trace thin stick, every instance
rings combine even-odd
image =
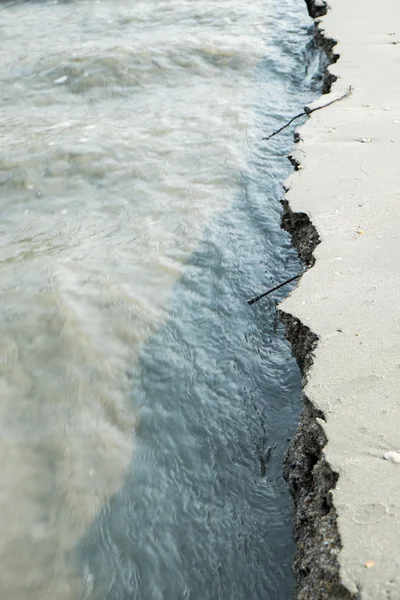
[[[297,119],[304,116],[310,116],[312,113],[322,109],[342,100],[347,97],[352,93],[352,87],[350,86],[348,90],[340,97],[332,100],[325,104],[312,109],[305,107],[303,112],[295,116],[288,122],[282,127],[267,137],[261,139],[267,141],[273,137],[281,132],[288,127]]]
[[[259,295],[247,301],[248,305],[251,305],[268,295],[284,286],[289,283],[299,278],[304,274],[300,273],[296,275],[287,280]]]

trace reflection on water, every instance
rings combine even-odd
[[[289,597],[291,588],[290,502],[280,474],[281,456],[297,415],[299,376],[280,329],[275,330],[273,305],[266,303],[249,310],[244,301],[263,285],[299,269],[297,259],[279,225],[280,184],[290,169],[283,157],[291,145],[291,131],[262,148],[258,140],[316,95],[314,56],[309,44],[309,21],[302,0],[268,0],[250,4],[241,0],[214,0],[31,2],[16,0],[0,6],[0,104],[1,108],[0,203],[1,333],[0,337],[1,445],[0,509],[0,598],[15,600],[141,599]],[[260,476],[260,461],[269,457],[266,479]]]

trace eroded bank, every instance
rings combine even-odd
[[[398,153],[400,113],[399,88],[395,75],[399,60],[399,33],[392,23],[400,23],[400,7],[394,2],[388,2],[387,11],[380,11],[373,2],[333,0],[325,17],[322,2],[307,2],[311,16],[323,18],[314,35],[337,63],[327,73],[324,90],[334,97],[353,86],[351,97],[314,114],[299,133],[293,157],[299,168],[290,180],[284,204],[283,226],[291,232],[293,242],[310,269],[303,277],[297,289],[281,304],[280,315],[303,373],[304,408],[298,431],[287,454],[285,471],[296,505],[295,521],[297,596],[301,599],[361,598],[365,599],[400,598],[399,563],[396,550],[400,529],[398,502],[400,488],[397,462],[399,417],[397,408],[398,368],[400,360],[399,273],[396,259],[400,246],[395,224],[398,217],[399,164]]]

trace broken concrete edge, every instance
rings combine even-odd
[[[306,390],[307,374],[313,362],[313,352],[318,342],[318,337],[295,317],[279,309],[277,314],[286,327],[286,335],[302,372],[303,408],[297,432],[286,454],[284,464],[284,476],[288,483],[295,505],[294,528],[294,537],[296,548],[294,567],[297,584],[297,600],[352,600],[356,598],[341,582],[338,555],[342,547],[337,522],[337,513],[332,501],[332,492],[338,480],[338,476],[326,461],[323,449],[327,442],[326,436],[320,424],[325,420],[323,413],[314,406],[307,396]],[[313,253],[320,240],[316,229],[306,214],[292,212],[288,201],[283,199],[282,227],[291,235],[293,245],[309,269],[316,263]],[[329,69],[329,65],[335,63],[339,57],[334,51],[336,40],[325,37],[319,21],[315,20],[314,35],[314,42],[325,54],[327,58],[323,66],[323,79],[322,94],[328,94],[337,78]],[[305,0],[310,16],[315,19],[327,13],[328,7],[325,0]],[[301,167],[293,157],[288,157],[297,169]]]

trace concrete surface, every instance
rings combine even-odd
[[[332,495],[343,548],[338,555],[341,581],[348,590],[365,600],[400,599],[400,466],[397,455],[384,454],[400,452],[400,93],[400,0],[330,0],[330,9],[320,25],[327,36],[339,40],[335,49],[341,57],[330,69],[338,78],[329,96],[324,96],[314,106],[342,94],[350,85],[355,89],[349,98],[313,114],[300,132],[302,141],[297,144],[294,155],[303,167],[287,182],[290,188],[286,197],[292,210],[308,214],[321,239],[314,253],[316,264],[302,278],[297,289],[280,305],[283,311],[296,317],[320,338],[308,373],[305,393],[313,405],[324,413],[325,421],[319,421],[329,440],[323,450],[326,460],[340,477]]]

